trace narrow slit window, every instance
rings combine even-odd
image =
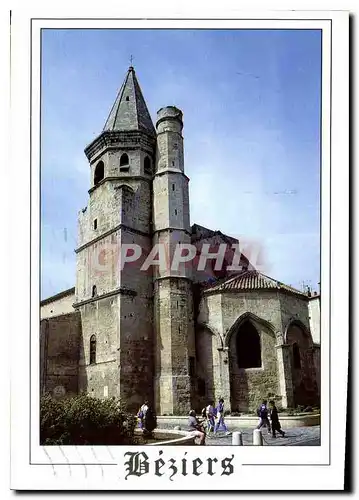
[[[92,335],[90,339],[90,364],[95,364],[96,362],[96,336],[94,335]]]
[[[175,184],[172,184],[172,190],[175,191]]]
[[[97,289],[96,285],[93,285],[92,290],[92,297],[96,297],[97,295]]]
[[[147,155],[144,160],[144,172],[147,174],[152,174],[151,160],[150,159]]]
[[[94,219],[94,230],[98,229],[97,228],[97,219]]]

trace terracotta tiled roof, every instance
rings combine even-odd
[[[266,290],[270,289],[275,290],[280,290],[299,295],[308,298],[306,294],[294,288],[284,284],[281,282],[265,275],[255,270],[249,270],[240,273],[218,284],[215,284],[204,290],[204,293],[215,292],[219,293],[224,292],[230,292],[252,290]]]

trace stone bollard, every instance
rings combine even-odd
[[[237,446],[243,446],[243,443],[242,434],[239,430],[239,432],[233,432],[232,437],[232,445]]]
[[[254,429],[253,434],[253,445],[256,446],[262,446],[263,444],[263,440],[262,433],[260,429]]]

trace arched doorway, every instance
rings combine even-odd
[[[250,313],[246,313],[237,320],[228,333],[226,340],[228,348],[231,411],[241,413],[254,410],[258,405],[263,397],[267,397],[268,394],[277,394],[277,362],[275,345],[276,341],[273,327],[270,323]]]
[[[249,320],[245,320],[238,329],[236,336],[236,346],[237,364],[239,369],[256,368],[260,368],[262,364],[261,355],[261,345],[259,333],[254,325]]]
[[[294,406],[304,406],[317,404],[319,398],[312,356],[313,356],[312,339],[310,334],[303,324],[298,321],[294,321],[288,325],[286,333],[286,344],[289,344],[291,348],[291,365],[293,389],[293,394]]]
[[[225,345],[228,349],[229,375],[230,389],[231,411],[241,413],[255,410],[263,399],[278,395],[278,372],[275,328],[270,322],[250,312],[246,312],[237,319],[229,330],[225,338]]]

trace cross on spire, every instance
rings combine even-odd
[[[131,53],[130,58],[130,67],[134,66],[133,65],[133,59],[134,59]]]

